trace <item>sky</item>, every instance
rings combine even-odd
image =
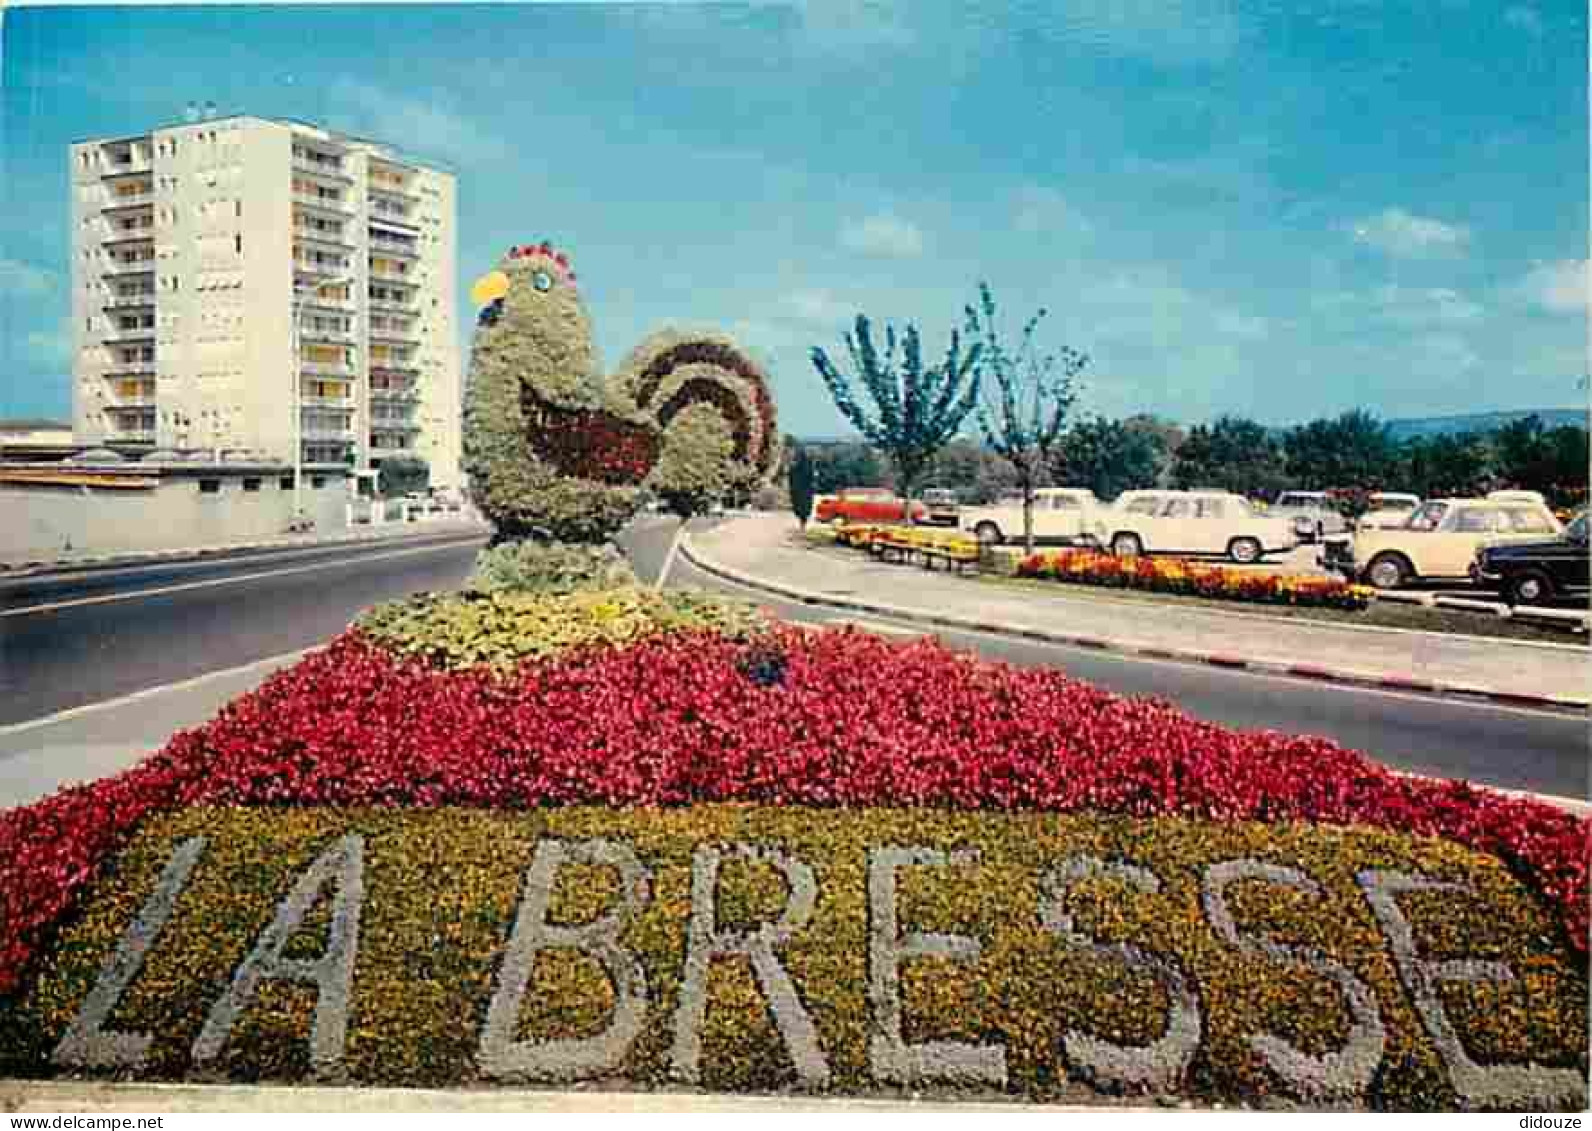
[[[808,356],[815,345],[840,358],[854,316],[919,326],[929,358],[941,357],[981,279],[990,282],[1009,332],[1044,307],[1040,344],[1089,354],[1079,414],[1154,413],[1190,424],[1233,412],[1277,426],[1362,406],[1387,417],[1584,405],[1588,354],[1588,34],[1583,0],[912,0],[812,0],[808,3],[19,7],[0,10],[0,366],[0,416],[70,416],[67,148],[74,139],[129,135],[179,120],[188,101],[213,101],[221,114],[291,117],[390,142],[457,172],[461,350],[474,327],[467,288],[513,244],[548,238],[569,252],[609,368],[649,331],[667,325],[728,329],[771,369],[783,429],[804,436],[849,435]]]

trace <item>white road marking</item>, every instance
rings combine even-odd
[[[183,591],[240,583],[248,581],[314,571],[445,550],[457,549],[461,543],[450,542],[379,554],[358,556],[329,562],[322,562],[201,581],[189,582],[154,588],[43,604],[11,610],[0,611],[0,618],[24,616],[70,608],[137,599]]]
[[[245,673],[253,669],[273,665],[282,665],[299,659],[322,646],[315,646],[275,655],[230,668],[209,672],[184,680],[139,690],[120,697],[74,707],[32,720],[0,726],[0,736],[16,734],[77,718],[168,692],[187,689],[214,680]]]

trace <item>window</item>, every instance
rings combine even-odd
[[[261,488],[261,479],[257,477],[247,477],[242,480],[242,488],[244,492],[259,492]]]
[[[214,478],[200,479],[198,485],[200,494],[205,495],[219,495],[221,492],[221,483],[220,479]]]
[[[293,489],[294,483],[294,477],[292,474],[284,475],[279,478],[279,489],[285,491],[289,491]]]
[[[235,253],[241,255],[242,253],[242,241],[241,234],[237,234],[235,237]]]
[[[1193,504],[1187,499],[1173,499],[1166,504],[1163,514],[1165,518],[1179,519],[1190,517],[1193,511]]]
[[[1221,519],[1224,515],[1224,501],[1217,499],[1205,499],[1198,502],[1198,517],[1202,519]]]
[[[1408,529],[1425,532],[1436,531],[1448,509],[1445,503],[1427,503],[1417,510],[1411,517],[1408,523]]]
[[[1522,507],[1520,508],[1508,508],[1503,513],[1504,522],[1500,525],[1504,528],[1519,533],[1552,533],[1555,529],[1549,520],[1548,516],[1533,508]]]
[[[1159,503],[1153,499],[1139,499],[1128,505],[1127,512],[1131,514],[1153,516],[1159,507]]]
[[[1482,533],[1493,532],[1497,527],[1498,512],[1481,508],[1468,508],[1459,510],[1454,528],[1459,533]]]
[[[325,485],[326,477],[321,475],[312,475],[311,480],[311,487],[314,489],[322,489]]]

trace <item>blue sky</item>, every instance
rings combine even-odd
[[[1091,354],[1082,409],[1116,415],[1148,410],[1191,423],[1229,411],[1280,424],[1363,405],[1390,416],[1577,405],[1587,362],[1588,151],[1586,6],[1578,0],[1034,0],[891,3],[818,0],[802,4],[13,7],[3,13],[0,112],[5,159],[0,231],[0,416],[69,413],[66,149],[73,139],[132,133],[179,119],[188,100],[211,99],[221,112],[294,117],[393,142],[458,170],[461,294],[510,244],[548,237],[569,250],[610,367],[647,331],[665,323],[729,328],[770,364],[785,428],[806,436],[846,433],[806,355],[817,344],[834,354],[853,315],[917,322],[937,357],[981,278],[990,281],[1012,327],[1039,305],[1051,310],[1044,341]]]

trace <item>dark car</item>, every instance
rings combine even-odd
[[[1592,555],[1588,555],[1588,515],[1584,512],[1572,521],[1562,536],[1549,540],[1485,546],[1477,550],[1470,574],[1478,586],[1500,591],[1508,604],[1537,605],[1572,599],[1585,599],[1592,590]]]

